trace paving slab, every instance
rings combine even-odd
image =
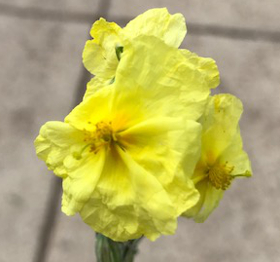
[[[1,169],[0,200],[1,211],[0,216],[0,262],[23,261],[32,261],[38,244],[38,238],[45,215],[47,202],[52,193],[52,184],[53,175],[49,173],[43,162],[38,160],[35,154],[33,142],[39,131],[41,125],[50,120],[63,120],[64,116],[68,113],[76,95],[77,82],[82,70],[81,56],[84,43],[87,37],[88,26],[83,24],[77,25],[65,25],[58,23],[0,17],[1,50],[0,55],[1,66],[0,71],[0,117],[1,121],[0,130],[0,165]]]
[[[196,224],[192,220],[180,219],[178,229],[174,236],[164,236],[153,243],[147,240],[143,241],[140,246],[140,252],[136,260],[148,262],[160,261],[167,262],[171,261],[214,262],[226,261],[235,262],[275,262],[279,261],[280,255],[279,247],[280,243],[280,213],[277,208],[280,204],[280,179],[278,173],[280,166],[279,136],[280,130],[280,111],[279,74],[280,48],[278,44],[249,41],[242,41],[206,36],[188,36],[183,46],[202,56],[212,57],[217,61],[221,74],[221,85],[218,92],[223,93],[227,92],[237,96],[244,102],[244,112],[241,124],[241,130],[244,140],[245,148],[248,152],[252,162],[254,175],[251,179],[236,180],[226,194],[217,210],[202,224]],[[48,262],[65,261],[77,261],[80,255],[85,262],[95,261],[93,257],[93,233],[89,227],[87,228],[78,217],[70,218],[60,214],[57,226],[50,244]]]
[[[53,230],[52,236],[50,244],[46,258],[45,262],[62,262],[60,261],[75,262],[79,261],[86,262],[95,262],[95,232],[84,223],[78,214],[73,217],[68,217],[61,212],[59,212],[56,224]]]
[[[0,7],[2,3],[3,4],[4,4],[11,7],[28,8],[37,8],[45,10],[53,11],[72,12],[93,12],[91,13],[97,12],[98,6],[100,1],[103,1],[101,0],[85,0],[81,1],[71,0],[48,0],[44,1],[38,0],[0,0]]]
[[[187,1],[175,0],[171,1],[167,0],[156,0],[150,1],[146,0],[142,1],[134,0],[113,0],[109,13],[111,17],[117,17],[128,16],[132,18],[150,8],[167,7],[171,13],[181,12],[186,18],[187,23],[192,23],[214,25],[231,27],[248,28],[259,30],[274,30],[279,31],[280,23],[279,15],[280,5],[280,1],[276,0],[263,1],[249,0],[245,1],[241,0],[230,0],[226,1],[222,0],[214,0],[210,1],[198,0],[191,0]]]

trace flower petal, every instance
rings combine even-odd
[[[240,177],[243,176],[248,177],[252,175],[251,163],[246,152],[243,150],[243,146],[242,139],[241,137],[239,128],[238,128],[235,135],[232,140],[230,145],[225,149],[219,160],[222,162],[227,163],[234,168],[230,174],[236,177]]]
[[[82,208],[91,197],[102,172],[105,161],[105,151],[104,149],[95,154],[92,152],[87,154],[87,156],[77,161],[80,163],[71,163],[78,160],[72,159],[67,159],[68,163],[64,163],[67,167],[69,175],[63,179],[63,189],[62,206],[62,210],[65,214],[69,215],[73,215],[81,210]]]
[[[186,173],[190,177],[195,167],[200,151],[200,136],[201,126],[197,123],[193,121],[185,121],[181,118],[169,117],[155,117],[142,122],[124,131],[119,133],[120,141],[129,151],[134,160],[146,169],[153,173],[162,184],[168,184],[173,180],[176,169],[181,168],[182,161],[185,164],[184,169]]]
[[[91,96],[87,99],[82,102],[72,110],[68,116],[66,116],[65,121],[67,123],[82,131],[85,130],[90,131],[94,131],[96,123],[103,121],[111,121],[110,116],[112,100],[115,92],[111,90],[112,86],[109,86],[104,88],[97,93]]]
[[[133,238],[137,238],[146,233],[159,235],[155,222],[161,223],[158,218],[169,220],[174,231],[176,222],[174,222],[174,210],[165,192],[159,182],[138,166],[131,159],[124,164],[122,157],[127,158],[127,156],[120,156],[121,152],[115,152],[107,155],[104,170],[93,196],[89,202],[85,205],[80,214],[84,221],[92,227],[95,231],[100,232],[105,235],[116,241],[125,241]],[[165,209],[159,211],[157,215],[155,208],[160,209],[161,206]],[[164,230],[170,230],[170,226],[166,226]],[[152,214],[157,216],[153,218]],[[155,201],[159,201],[156,205]]]
[[[206,81],[206,79],[198,67],[196,67],[184,56],[180,50],[169,46],[159,39],[151,36],[138,36],[132,43],[128,43],[125,47],[125,51],[123,54],[116,73],[116,85],[126,89],[129,92],[136,88],[143,90],[144,100],[154,100],[149,106],[151,110],[161,110],[168,114],[168,110],[172,110],[172,113],[176,115],[182,115],[189,119],[197,120],[202,115],[209,93],[209,85]],[[139,58],[139,54],[150,54],[144,55]],[[172,107],[167,107],[166,104],[172,105]],[[176,104],[176,111],[174,108]]]
[[[83,136],[79,131],[72,127],[68,124],[61,122],[55,121],[51,121],[53,122],[48,122],[41,127],[40,133],[35,142],[36,153],[39,158],[45,161],[49,169],[53,170],[56,175],[62,177],[66,177],[68,174],[63,163],[64,159],[68,156],[71,151],[77,148],[81,148],[83,144]]]
[[[140,35],[149,35],[157,37],[164,41],[168,45],[176,47],[179,47],[183,40],[187,32],[185,20],[182,14],[170,15],[166,8],[159,8],[157,9],[151,9],[131,20],[123,30],[123,34],[128,38],[132,38],[136,37]]]
[[[81,216],[85,222],[91,226],[95,231],[100,232],[105,235],[116,241],[124,241],[134,238],[138,238],[143,234],[153,241],[161,234],[170,234],[174,233],[177,223],[177,208],[178,203],[174,202],[175,198],[170,197],[169,193],[154,176],[138,164],[130,157],[129,153],[124,152],[119,148],[113,155],[107,156],[103,174],[99,181],[94,194],[81,211]],[[175,182],[173,186],[175,190],[180,187],[184,189],[185,195],[191,202],[196,201],[194,188],[190,184],[182,185],[175,187]],[[119,154],[117,158],[115,154]]]
[[[198,223],[202,223],[205,221],[218,205],[223,196],[224,192],[223,190],[219,190],[214,188],[207,180],[203,180],[196,185],[197,190],[199,191],[200,197],[200,198],[196,205],[194,206],[190,209],[183,213],[183,217],[184,216],[188,218],[192,218]]]
[[[183,213],[182,216],[189,218],[195,218],[198,214],[200,210],[201,210],[205,200],[206,191],[207,191],[208,182],[205,180],[203,180],[195,185],[195,188],[198,190],[199,194],[199,199],[198,201],[194,206]]]
[[[90,34],[95,39],[87,41],[83,53],[83,63],[87,70],[93,74],[106,79],[113,79],[118,63],[115,49],[120,41],[119,36],[119,32],[121,29],[117,24],[108,22],[102,18],[93,24]]]
[[[102,78],[95,76],[87,83],[86,91],[84,95],[83,99],[86,99],[92,96],[93,95],[102,88],[111,84],[112,81],[107,79]]]
[[[212,89],[217,87],[220,83],[220,78],[218,68],[215,61],[211,58],[208,58],[200,57],[194,53],[193,53],[188,50],[184,49],[180,49],[180,50],[184,56],[188,59],[189,63],[193,64],[194,67],[201,73],[201,77],[203,77],[205,81],[208,85],[208,87]]]
[[[203,126],[202,145],[202,152],[209,154],[210,151],[213,155],[213,159],[217,159],[222,155],[224,150],[231,144],[234,137],[238,129],[238,123],[243,110],[242,104],[240,100],[233,96],[228,94],[219,94],[221,95],[216,95],[210,98],[204,115],[201,121]]]

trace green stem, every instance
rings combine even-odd
[[[125,242],[116,242],[106,237],[101,234],[97,233],[96,236],[96,252],[97,262],[133,262],[135,256],[137,252],[137,248],[141,238],[139,239],[132,240]]]

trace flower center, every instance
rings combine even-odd
[[[124,151],[126,151],[125,147],[121,141],[119,141],[120,137],[119,138],[118,132],[115,132],[112,127],[112,122],[107,122],[101,121],[96,124],[95,125],[95,130],[93,131],[89,131],[85,130],[83,131],[84,135],[84,142],[86,143],[83,147],[79,152],[75,152],[73,153],[73,157],[78,160],[82,159],[82,155],[85,150],[89,149],[89,152],[93,152],[94,154],[98,153],[98,151],[104,147],[109,148],[111,148],[111,146],[115,145],[119,147]],[[89,125],[92,122],[88,122]]]
[[[96,140],[100,141],[104,143],[110,143],[113,138],[113,131],[110,122],[109,124],[102,121],[96,124],[96,133],[95,131]]]
[[[117,141],[110,122],[109,123],[101,121],[102,122],[98,122],[95,126],[95,131],[93,132],[83,131],[85,132],[85,136],[84,141],[88,143],[86,147],[90,146],[90,152],[92,152],[97,153],[103,146],[107,146],[111,144],[112,141]]]
[[[212,166],[210,166],[207,172],[208,176],[208,178],[211,183],[216,189],[220,189],[225,190],[229,187],[233,178],[234,177],[230,175],[234,168],[233,166],[230,166],[226,163],[222,165],[217,163]]]

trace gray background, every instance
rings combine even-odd
[[[60,183],[36,157],[32,142],[37,135],[41,125],[50,120],[62,120],[72,107],[78,103],[89,76],[82,65],[81,55],[91,24],[102,15],[111,21],[116,22],[123,26],[128,20],[150,8],[167,6],[171,13],[180,12],[186,17],[189,32],[182,46],[200,55],[214,58],[219,66],[221,77],[219,92],[228,92],[238,96],[244,103],[244,111],[241,127],[245,145],[252,162],[254,177],[246,180],[236,180],[227,192],[219,207],[204,224],[197,224],[190,220],[180,219],[176,235],[163,237],[152,243],[145,239],[141,244],[137,262],[141,261],[242,262],[272,262],[280,261],[280,173],[280,135],[280,21],[279,17],[280,0],[261,1],[257,0],[191,0],[187,1],[173,0],[111,0],[0,0],[0,133],[0,168],[1,172],[0,193],[0,262],[11,262],[16,261],[29,262],[94,261],[94,233],[77,216],[69,218],[60,212]]]

